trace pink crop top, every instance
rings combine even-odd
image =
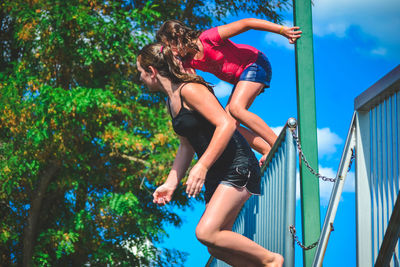
[[[251,46],[242,44],[235,44],[228,39],[222,40],[218,32],[218,28],[214,27],[201,33],[199,38],[203,46],[204,54],[203,58],[199,60],[190,59],[182,63],[185,68],[192,68],[211,73],[218,77],[220,79],[233,84],[237,83],[242,72],[246,68],[257,60],[258,53],[259,51],[255,48]]]

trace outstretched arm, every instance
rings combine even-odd
[[[171,201],[173,193],[177,187],[180,181],[184,176],[193,158],[194,152],[193,148],[189,143],[186,138],[182,137],[178,137],[180,138],[180,145],[177,152],[173,165],[166,181],[163,185],[159,186],[153,194],[153,202],[160,205],[164,205],[170,201]]]
[[[247,18],[245,19],[239,20],[225,25],[219,26],[218,29],[221,39],[227,39],[249,30],[251,29],[272,32],[282,35],[289,39],[289,43],[293,43],[300,37],[302,32],[300,31],[298,26],[288,27],[281,25],[276,24],[265,20],[253,18]]]

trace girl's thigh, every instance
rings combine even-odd
[[[236,106],[247,109],[250,107],[254,100],[262,91],[265,86],[264,84],[258,82],[246,81],[239,81],[236,85],[234,90],[229,98],[227,106]]]
[[[251,195],[245,188],[239,188],[229,185],[223,184],[219,184],[211,199],[207,205],[204,213],[200,220],[198,227],[205,227],[210,232],[222,230],[231,230],[237,216],[243,205]]]

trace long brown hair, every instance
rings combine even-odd
[[[158,42],[162,42],[170,45],[171,43],[177,46],[181,46],[190,48],[199,51],[199,49],[195,42],[201,33],[201,31],[194,30],[187,26],[182,22],[178,20],[169,20],[164,22],[156,34],[156,38]]]
[[[153,43],[147,45],[140,50],[138,57],[140,64],[145,71],[150,72],[150,65],[157,69],[160,75],[169,79],[175,84],[182,83],[186,83],[190,82],[203,84],[211,91],[213,91],[209,83],[208,83],[201,77],[195,74],[191,74],[182,72],[179,60],[175,58],[172,52],[170,47],[165,45],[161,43]]]

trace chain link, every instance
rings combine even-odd
[[[312,244],[308,246],[303,245],[299,240],[297,235],[296,234],[296,228],[292,225],[290,225],[289,228],[291,235],[292,233],[293,238],[298,245],[304,250],[308,250],[312,249],[317,246],[317,245],[319,241],[317,241]]]
[[[312,174],[318,178],[323,180],[324,181],[335,182],[336,180],[336,178],[331,178],[324,176],[317,172],[313,169],[308,161],[305,156],[301,147],[300,141],[297,135],[296,134],[295,130],[291,130],[293,138],[296,142],[300,157],[305,164],[306,166]],[[352,164],[355,158],[355,150],[352,148],[351,150],[352,152],[348,168],[348,172],[350,171]]]
[[[305,164],[309,171],[318,178],[322,179],[324,181],[335,182],[337,178],[330,178],[322,175],[315,171],[311,166],[307,160],[302,150],[300,142],[298,137],[296,134],[294,129],[292,130],[291,130],[293,138],[296,142],[300,157]],[[299,240],[297,235],[296,234],[296,230],[294,226],[290,224],[289,228],[290,232],[292,235],[295,242],[304,250],[309,250],[315,248],[318,244],[319,241],[317,241],[308,246],[303,245]],[[355,158],[355,150],[353,147],[351,150],[351,156],[348,168],[348,172],[351,170],[352,164]],[[334,230],[332,223],[331,228],[330,232]]]
[[[315,171],[311,166],[305,156],[302,150],[300,142],[298,137],[295,132],[295,130],[291,130],[292,134],[293,137],[296,142],[298,148],[299,154],[302,160],[311,173],[318,178],[322,179],[324,181],[334,182],[337,180],[334,178],[330,178],[322,175]]]

